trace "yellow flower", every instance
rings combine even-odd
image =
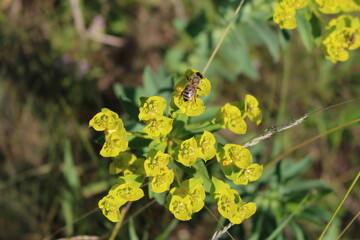
[[[159,173],[154,177],[153,178],[151,182],[152,191],[156,193],[161,193],[166,191],[169,190],[170,186],[174,180],[174,172],[171,170],[167,169]]]
[[[326,26],[327,33],[322,43],[326,59],[328,59],[334,63],[338,61],[345,61],[349,58],[349,54],[347,50],[352,50],[358,48],[360,45],[360,23],[359,18],[347,15],[343,15],[330,21],[327,27]]]
[[[98,202],[98,206],[102,211],[103,215],[113,222],[119,222],[120,220],[120,214],[119,207],[125,203],[117,200],[115,200],[114,196],[110,195],[108,195],[104,197]]]
[[[120,152],[125,152],[128,146],[128,142],[126,134],[120,134],[117,132],[115,132],[110,134],[105,137],[105,142],[100,152],[100,155],[104,157],[114,157],[118,156]]]
[[[360,3],[355,1],[356,0],[341,0],[340,2],[340,6],[339,6],[341,10],[341,11],[346,12],[353,12],[360,11]]]
[[[155,176],[159,174],[161,172],[165,170],[167,170],[167,165],[169,161],[170,157],[170,155],[168,154],[166,154],[160,151],[151,150],[148,154],[147,158],[144,163],[144,167],[146,174],[146,176]]]
[[[183,197],[181,197],[177,195],[173,195],[169,204],[169,209],[170,211],[175,217],[176,218],[183,221],[186,221],[191,219],[191,215],[193,211],[190,198],[189,196]]]
[[[309,1],[310,0],[285,0],[283,1],[288,7],[292,8],[297,9],[303,8],[308,5]]]
[[[334,14],[339,12],[340,10],[340,5],[342,0],[315,0],[319,7],[317,8],[322,12],[328,14]]]
[[[220,109],[216,115],[216,117],[215,122],[220,124],[222,128],[226,128],[237,134],[245,134],[247,129],[247,126],[241,114],[241,112],[239,108],[229,103],[228,103],[221,107]]]
[[[205,110],[205,108],[203,100],[198,98],[193,98],[192,100],[188,101],[184,101],[184,99],[180,96],[174,96],[174,101],[175,105],[179,108],[181,112],[186,114],[188,116],[197,116],[202,114]]]
[[[185,166],[190,167],[194,164],[197,158],[197,147],[198,149],[197,143],[194,137],[184,141],[181,143],[178,155],[178,159],[177,160]]]
[[[157,96],[153,96],[153,97],[141,99],[141,101],[140,112],[138,116],[140,120],[149,120],[156,117],[156,116],[160,116],[163,115],[163,112],[166,106],[166,101],[164,98]]]
[[[214,146],[216,142],[215,138],[213,134],[207,131],[203,131],[205,132],[200,136],[197,136],[196,139],[198,146],[198,157],[204,160],[205,161],[207,161],[211,159],[215,156],[216,152],[215,146]]]
[[[142,130],[146,133],[152,138],[154,138],[160,136],[166,136],[172,129],[172,127],[173,119],[163,116],[156,116],[155,118],[151,119],[148,121],[146,127]]]
[[[234,184],[239,184],[244,185],[248,184],[249,180],[251,182],[255,181],[261,177],[263,170],[263,166],[258,164],[252,164],[250,165],[244,169],[243,169],[238,173],[235,182],[234,180]]]
[[[230,222],[234,224],[239,224],[241,223],[246,219],[252,216],[256,211],[256,204],[252,202],[247,203],[243,202],[238,204],[237,203],[236,210],[232,213],[235,213],[229,219]]]
[[[259,104],[257,100],[254,96],[248,94],[245,98],[245,111],[250,120],[254,122],[258,125],[261,123],[262,119],[262,113],[259,107],[258,106]]]
[[[275,9],[273,17],[274,22],[278,24],[280,27],[281,28],[290,29],[294,29],[298,26],[297,25],[295,17],[296,12],[295,9],[288,6],[287,6],[285,2],[281,2],[275,6]]]
[[[128,201],[136,201],[143,197],[144,195],[144,193],[142,189],[129,183],[125,183],[117,186],[113,189],[112,188],[109,194],[113,195],[116,198],[118,198],[127,202]]]
[[[233,163],[239,168],[247,168],[252,162],[252,158],[251,154],[249,150],[239,145],[233,144],[226,144],[223,148],[225,152],[225,158],[227,159]]]
[[[198,212],[199,211],[203,208],[204,204],[204,200],[206,196],[205,191],[203,184],[203,180],[200,178],[191,178],[182,182],[180,186],[175,188],[172,188],[169,194],[170,198],[176,195],[177,195],[183,198],[188,197],[186,196],[190,197],[190,201],[192,208],[192,213]]]
[[[98,113],[90,120],[89,125],[89,127],[93,127],[96,131],[103,131],[107,129],[114,129],[118,128],[119,124],[123,125],[122,121],[119,118],[118,114],[106,108],[102,108],[101,110],[102,111]]]

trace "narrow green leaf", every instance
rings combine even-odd
[[[139,240],[138,235],[137,237],[135,225],[133,219],[134,218],[130,218],[129,223],[129,232],[130,240]]]
[[[325,182],[324,182],[317,180],[311,180],[305,181],[306,180],[299,182],[295,182],[288,184],[281,189],[284,195],[289,195],[291,196],[296,193],[303,192],[308,192],[309,190],[318,189],[322,189],[327,188]]]
[[[250,21],[249,24],[252,29],[265,44],[267,47],[274,61],[277,62],[279,61],[280,53],[280,47],[278,38],[276,34],[265,21]]]
[[[179,221],[177,219],[173,219],[170,224],[168,224],[164,231],[154,240],[164,240],[169,239],[169,237],[170,233],[174,230],[177,225]]]
[[[63,173],[66,181],[72,191],[72,192],[76,193],[79,188],[80,184],[79,176],[74,162],[73,159],[71,148],[71,144],[69,140],[67,139],[64,144],[64,162]]]
[[[61,203],[63,216],[65,221],[65,229],[66,233],[68,236],[73,234],[74,230],[74,224],[73,226],[74,218],[74,210],[72,207],[74,203],[73,202],[73,198],[69,192],[65,192],[63,195]]]
[[[282,177],[284,180],[293,179],[300,176],[307,171],[312,162],[312,160],[311,156],[306,156],[306,157],[300,160],[294,161],[283,161],[283,163],[281,166]]]
[[[198,159],[195,164],[195,165],[198,169],[193,176],[195,178],[202,178],[204,183],[203,184],[206,192],[210,192],[211,187],[212,183],[207,169],[204,161],[199,159]]]
[[[306,18],[305,14],[301,11],[299,11],[296,15],[296,19],[298,24],[298,28],[300,35],[301,38],[307,51],[310,52],[313,50],[314,44],[312,33],[312,27],[311,22],[307,19]]]

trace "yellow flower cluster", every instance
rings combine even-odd
[[[169,190],[170,186],[174,179],[174,173],[173,171],[168,169],[167,165],[171,156],[167,154],[160,151],[152,150],[147,154],[147,158],[145,161],[144,166],[147,178],[148,177],[150,177],[151,181],[152,192],[159,193]]]
[[[256,204],[251,202],[245,203],[241,198],[237,191],[230,188],[230,186],[217,178],[213,177],[212,179],[213,185],[212,198],[216,201],[218,206],[218,210],[222,216],[230,220],[231,223],[235,224],[239,224],[245,220],[253,215],[256,211]]]
[[[149,135],[149,137],[154,138],[161,136],[166,136],[172,129],[172,125],[173,119],[163,116],[163,112],[166,106],[166,101],[164,98],[157,96],[153,96],[153,97],[141,99],[141,103],[139,116],[139,120],[144,120],[147,124],[143,131]]]
[[[226,177],[231,180],[232,180],[234,184],[238,184],[245,185],[249,182],[255,181],[262,175],[263,167],[262,165],[252,163],[252,158],[251,154],[249,150],[239,145],[233,144],[228,144],[218,149],[217,159],[220,164],[221,169]]]
[[[313,6],[317,8],[321,12],[327,14],[335,14],[341,12],[352,12],[360,10],[360,3],[355,0],[311,0],[313,1],[307,0],[281,0],[275,7],[273,17],[274,22],[278,24],[280,28],[289,29],[295,29],[297,26],[295,15],[297,10],[306,7],[311,2],[313,2]]]
[[[330,0],[332,1],[326,0],[315,0],[319,10],[324,13],[327,14],[335,14],[341,12],[350,12],[359,11],[360,9],[360,4],[358,1],[354,0]]]
[[[331,60],[334,64],[338,61],[346,61],[349,57],[348,50],[352,50],[359,47],[359,42],[358,37],[360,33],[359,22],[359,17],[355,17],[347,15],[343,15],[331,20],[325,29],[326,33],[322,43],[326,59]],[[360,11],[360,2],[356,0],[281,0],[275,7],[273,17],[274,22],[284,29],[295,29],[297,26],[295,15],[297,10],[311,4],[312,8],[310,9],[319,17],[318,11],[319,11],[325,14],[334,14],[342,12],[353,12]]]
[[[256,98],[251,95],[246,95],[244,103],[238,102],[228,103],[221,107],[217,113],[215,118],[212,122],[219,124],[223,128],[228,129],[237,134],[245,134],[247,130],[247,125],[244,119],[246,116],[251,121],[255,122],[258,126],[261,122],[262,118],[262,112],[258,106],[258,102]]]
[[[295,15],[296,14],[296,10],[299,9],[304,8],[309,2],[309,0],[283,0],[275,6],[275,9],[273,17],[274,22],[278,24],[280,28],[291,29],[295,29],[297,26]]]
[[[99,207],[108,219],[115,222],[120,220],[119,208],[128,201],[135,201],[145,196],[140,187],[147,177],[150,184],[149,192],[158,193],[169,192],[166,198],[166,205],[169,210],[177,219],[185,221],[191,219],[192,214],[200,211],[203,207],[206,194],[204,183],[205,179],[210,183],[210,178],[203,178],[191,176],[185,181],[180,179],[183,174],[177,174],[176,169],[193,168],[198,171],[197,163],[210,161],[216,157],[225,176],[236,184],[247,184],[258,179],[262,173],[262,166],[252,163],[252,157],[250,151],[239,145],[231,144],[224,145],[216,144],[216,139],[213,133],[204,129],[195,134],[186,130],[186,123],[189,117],[202,114],[205,109],[204,102],[196,96],[205,96],[209,94],[211,87],[210,81],[203,77],[201,73],[193,69],[188,69],[176,85],[175,91],[168,110],[169,115],[164,117],[164,112],[167,108],[165,99],[159,96],[154,96],[140,99],[140,104],[138,118],[146,124],[141,133],[132,134],[138,138],[143,138],[152,142],[147,146],[149,150],[140,157],[133,153],[126,152],[128,145],[127,133],[123,123],[117,114],[105,108],[91,119],[89,125],[96,130],[105,132],[105,142],[100,154],[105,157],[113,157],[109,170],[110,174],[121,174],[118,181],[104,198],[99,201]],[[239,134],[245,134],[247,126],[244,117],[257,124],[261,122],[262,115],[255,97],[247,95],[243,104],[239,102],[228,104],[220,108],[213,121],[209,121],[208,124],[214,124],[216,129],[223,127]],[[240,223],[254,213],[256,209],[255,203],[244,203],[237,192],[231,189],[228,185],[214,178],[212,179],[213,189],[210,193],[214,196],[214,200],[218,205],[219,212],[233,223]],[[170,188],[176,178],[179,186]]]
[[[118,179],[118,183],[113,186],[110,190],[108,194],[99,201],[98,205],[104,215],[111,221],[116,222],[120,221],[120,213],[119,208],[127,202],[130,201],[136,201],[144,196],[144,192],[140,187],[139,180],[137,180],[138,176],[136,175],[127,175]]]
[[[179,187],[172,188],[167,197],[168,207],[173,214],[176,218],[183,221],[190,220],[192,214],[200,211],[204,206],[204,200],[206,196],[205,190],[203,184],[203,180],[200,178],[191,178],[181,183]]]
[[[353,50],[359,48],[360,44],[360,20],[358,17],[354,17],[347,15],[343,15],[339,17],[331,20],[326,28],[328,31],[322,43],[325,54],[325,57],[334,63],[338,61],[346,61],[349,57],[348,50]]]
[[[128,146],[127,133],[125,129],[122,121],[116,113],[104,107],[99,114],[98,112],[89,122],[89,126],[94,128],[97,131],[105,131],[105,142],[100,152],[103,157],[114,157],[118,156],[120,152],[122,152],[126,150]]]
[[[204,131],[204,132],[201,136],[193,137],[189,139],[182,141],[178,148],[177,153],[177,161],[181,163],[185,166],[190,167],[194,164],[197,158],[201,158],[206,162],[214,157],[216,153],[215,145],[216,141],[214,135],[208,131]]]

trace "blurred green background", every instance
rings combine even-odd
[[[131,105],[138,106],[138,97],[161,93],[169,98],[174,81],[189,67],[202,70],[226,26],[230,21],[239,2],[231,0],[206,0],[200,1],[178,0],[165,1],[107,0],[82,1],[74,0],[0,0],[0,133],[2,137],[0,144],[0,239],[50,239],[86,235],[96,236],[100,239],[107,239],[115,224],[108,221],[97,208],[97,203],[108,190],[114,178],[108,175],[109,160],[99,156],[100,147],[94,140],[101,135],[88,128],[88,122],[103,106],[112,109],[123,117],[128,130],[137,129],[136,120],[125,111]],[[250,125],[247,135],[239,136],[223,130],[217,136],[227,141],[240,144],[274,125],[285,124],[309,112],[360,97],[360,55],[354,51],[347,62],[334,64],[324,59],[321,50],[321,24],[333,16],[308,21],[300,15],[298,31],[281,31],[271,20],[275,1],[247,0],[206,74],[213,84],[212,94],[205,100],[210,110],[231,101],[243,100],[246,94],[253,94],[259,101],[264,114],[261,126]],[[340,129],[289,154],[278,164],[267,170],[259,183],[239,190],[258,204],[258,214],[240,226],[233,227],[230,231],[236,239],[266,239],[291,213],[295,214],[276,239],[315,239],[322,231],[359,169],[360,147],[360,129],[357,123]],[[146,197],[132,206],[116,239],[209,239],[219,224],[205,208],[189,222],[176,222],[165,208],[157,203],[142,209],[150,200]],[[258,163],[267,164],[283,153],[314,136],[360,118],[359,101],[352,102],[313,114],[301,125],[279,134],[250,149]],[[360,190],[358,183],[335,220],[327,239],[334,239],[359,210]],[[344,239],[360,239],[360,220],[358,217],[345,234]],[[312,196],[299,213],[294,210],[307,193]],[[216,206],[208,205],[217,218]],[[222,239],[230,239],[226,234]]]

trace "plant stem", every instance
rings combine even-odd
[[[331,218],[323,231],[318,239],[319,240],[321,240],[324,236],[326,232],[330,226],[332,222],[335,218],[335,217],[339,211],[341,207],[347,198],[351,191],[355,185],[360,176],[360,170],[349,188],[347,192],[338,206],[336,210],[333,214]]]
[[[206,72],[214,57],[218,51],[225,37],[230,29],[230,28],[236,19],[244,2],[244,0],[241,0],[234,14],[233,18],[227,26],[220,39],[212,53],[207,63],[202,72],[205,75]]]

